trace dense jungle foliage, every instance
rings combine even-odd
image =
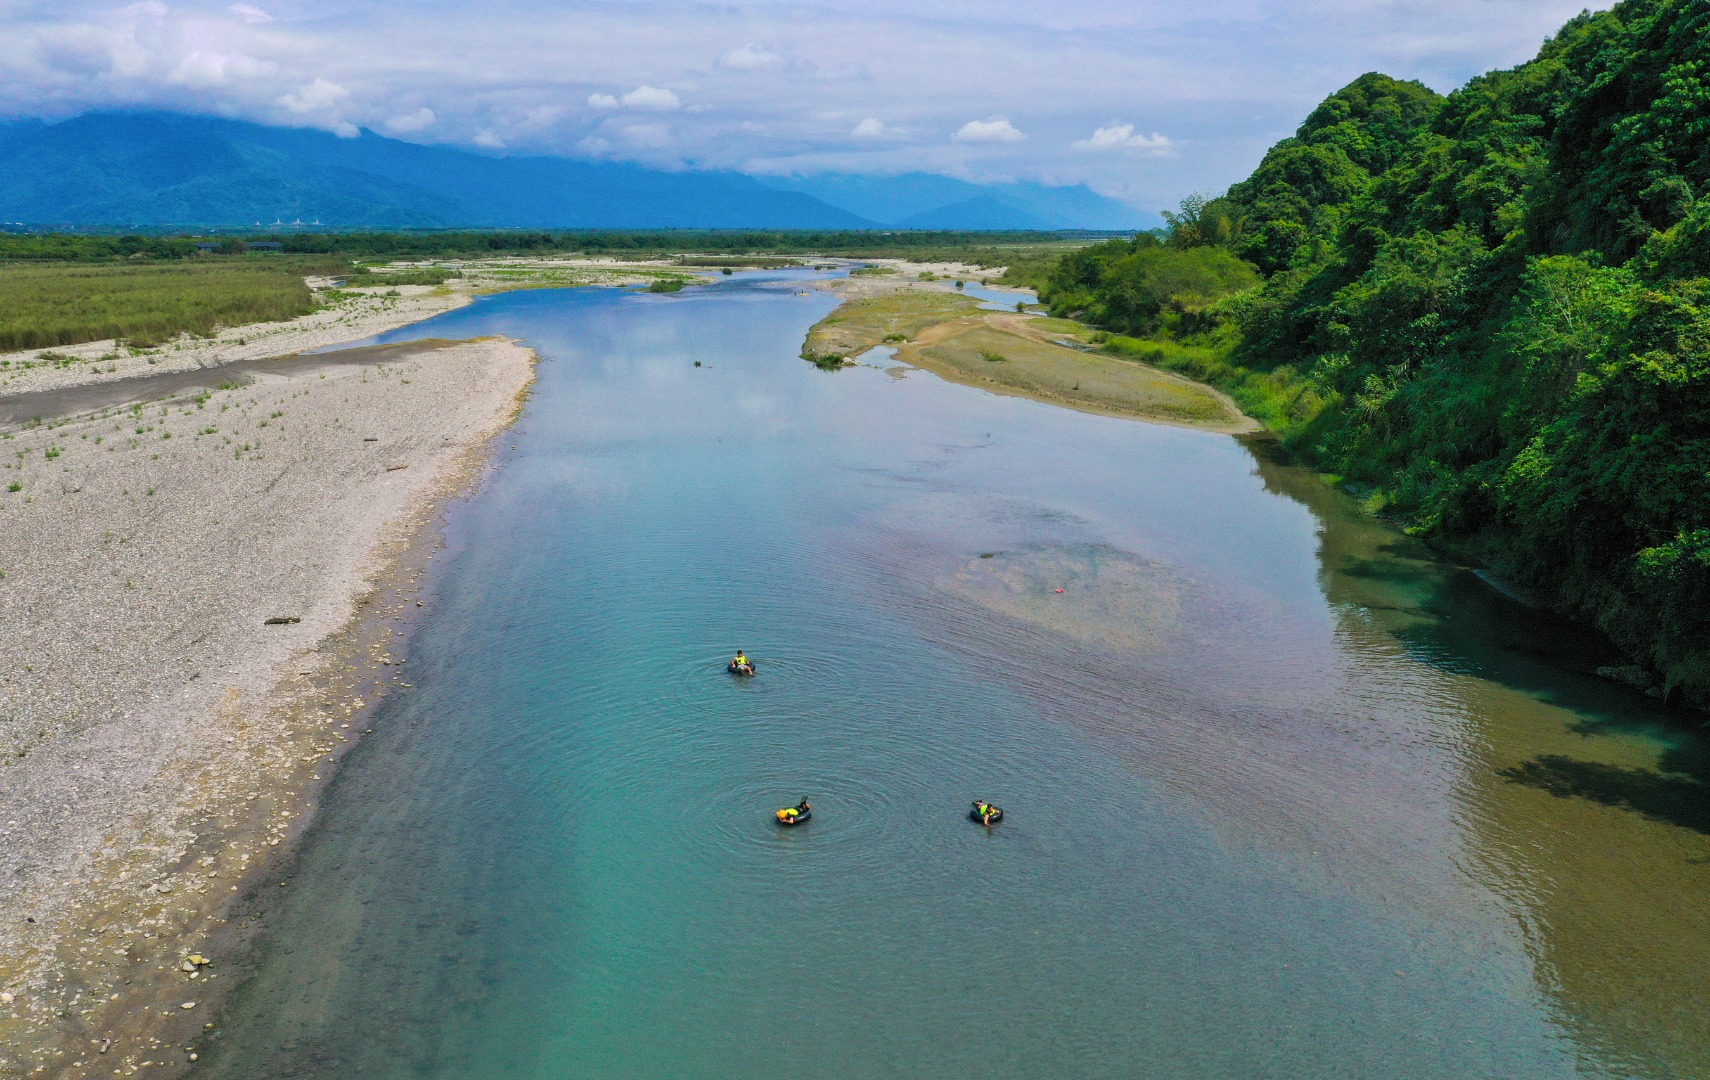
[[[1601,628],[1660,675],[1666,692],[1710,703],[1710,0],[1626,0],[1609,11],[1576,16],[1526,65],[1481,76],[1444,99],[1422,86],[1369,73],[1328,99],[1246,179],[1215,200],[1191,199],[1169,217],[1167,235],[1099,244],[1062,259],[1044,294],[1058,313],[1077,312],[1120,335],[1110,345],[1219,382],[1318,466],[1372,490],[1371,504],[1410,528],[1475,555]],[[1236,262],[1264,276],[1252,287]]]

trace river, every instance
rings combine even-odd
[[[1360,513],[1352,500],[1248,440],[1089,415],[871,367],[822,372],[796,358],[806,329],[836,303],[797,270],[742,274],[674,295],[595,289],[503,293],[383,339],[510,334],[540,350],[539,384],[485,488],[455,509],[406,670],[413,688],[387,700],[335,779],[284,888],[255,909],[266,935],[204,1063],[215,1077],[1521,1077],[1710,1075],[1704,971],[1710,970],[1710,761],[1676,715],[1583,673],[1605,659],[1597,642],[1531,612]],[[814,819],[784,831],[770,814],[806,794]],[[988,830],[966,818],[974,797],[1004,806],[1007,820]],[[758,660],[759,677],[737,683],[722,663],[739,646]]]

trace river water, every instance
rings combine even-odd
[[[289,881],[261,911],[265,941],[205,1063],[220,1077],[1517,1077],[1709,1075],[1710,820],[1704,748],[1660,708],[1581,673],[1603,660],[1597,643],[1538,616],[1367,518],[1318,478],[1275,462],[1262,443],[1088,415],[873,367],[823,373],[796,358],[806,329],[835,302],[787,271],[741,275],[672,296],[606,289],[502,293],[386,339],[510,334],[540,350],[539,383],[489,485],[454,512],[426,618],[408,652],[409,691],[389,698],[330,788]],[[974,797],[1003,805],[1008,818],[990,831],[965,816]],[[722,663],[739,646],[759,661],[759,678],[734,682]],[[784,831],[770,814],[808,795],[813,821]]]

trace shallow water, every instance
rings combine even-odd
[[[961,291],[965,294],[985,301],[981,307],[994,310],[1013,310],[1018,302],[1033,304],[1039,302],[1035,290],[1019,288],[995,288],[965,281]]]
[[[836,300],[797,292],[805,272],[772,272],[663,296],[603,289],[495,295],[388,339],[510,333],[541,350],[538,386],[489,486],[455,513],[429,616],[409,650],[410,691],[390,699],[333,784],[296,867],[262,916],[269,936],[208,1063],[217,1077],[1482,1076],[1710,1075],[1704,1017],[1710,841],[1703,751],[1648,704],[1575,672],[1601,661],[1597,644],[1532,614],[1368,520],[1321,482],[1229,437],[1092,416],[869,367],[824,373],[796,359],[804,333]],[[759,661],[759,678],[733,682],[721,664],[740,645]],[[770,812],[806,794],[814,820],[782,831]],[[965,817],[976,796],[1007,808],[991,831]]]

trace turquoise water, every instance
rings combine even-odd
[[[1323,486],[1226,437],[1097,417],[870,368],[823,373],[796,358],[806,328],[835,304],[827,294],[798,295],[806,272],[747,274],[675,295],[569,289],[500,294],[387,339],[511,334],[540,350],[539,385],[485,489],[454,513],[427,618],[409,648],[410,691],[389,699],[331,787],[286,889],[263,912],[265,943],[208,1056],[217,1077],[1204,1077],[1686,1075],[1701,1035],[1660,1050],[1577,985],[1553,931],[1538,836],[1571,839],[1579,806],[1644,848],[1656,905],[1686,906],[1694,882],[1671,860],[1699,835],[1667,821],[1496,779],[1498,766],[1542,752],[1514,733],[1532,726],[1632,760],[1692,750],[1657,715],[1531,649],[1548,630],[1340,506]],[[770,813],[806,794],[816,811],[805,827],[779,830]],[[722,662],[739,646],[759,661],[759,678],[734,682]],[[990,831],[965,817],[976,796],[1008,810]],[[1680,992],[1652,988],[1661,1012],[1681,1007]]]

